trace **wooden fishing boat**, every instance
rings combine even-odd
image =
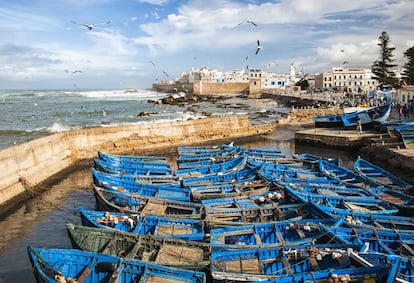
[[[188,202],[191,198],[191,193],[190,189],[186,188],[182,188],[171,186],[161,186],[154,184],[129,184],[124,187],[124,183],[108,182],[100,182],[102,188],[109,190],[114,190],[116,191],[129,193],[144,197],[154,197],[160,199],[173,200],[180,201],[184,201]]]
[[[408,124],[414,124],[414,119],[402,119],[398,120],[391,120],[382,122],[381,125],[385,130],[391,138],[397,138],[398,136],[395,130],[395,126],[396,127]]]
[[[213,174],[225,174],[226,172],[230,172],[240,170],[246,166],[247,158],[248,157],[240,156],[233,159],[227,161],[206,166],[202,166],[194,168],[181,169],[174,171],[174,175],[181,178],[194,177],[198,177]]]
[[[235,146],[233,142],[230,142],[226,144],[211,145],[195,146],[179,146],[177,147],[177,151],[179,155],[192,155],[209,152],[221,150],[226,150]]]
[[[131,214],[120,212],[98,211],[79,208],[82,224],[85,226],[95,227],[107,230],[114,230],[123,232],[127,232],[138,235],[150,235],[195,241],[203,241],[205,236],[204,225],[200,219],[189,219],[161,217],[158,216]]]
[[[240,156],[240,146],[235,146],[233,147],[229,147],[222,149],[194,154],[190,155],[180,155],[177,159],[177,163],[178,165],[183,162],[194,162],[204,160],[211,160],[209,159],[223,161],[230,157]]]
[[[168,164],[166,158],[162,156],[152,156],[132,155],[128,155],[116,154],[106,153],[99,151],[98,152],[98,158],[111,162],[125,163],[144,162],[150,162],[164,164]]]
[[[386,274],[388,266],[386,264],[386,255],[380,254],[369,254],[369,257],[358,253],[361,248],[361,245],[325,244],[320,245],[307,244],[295,246],[253,249],[236,249],[212,248],[210,271],[215,282],[305,282],[318,280],[318,282],[328,282],[327,279],[333,279],[333,274],[340,275],[347,275],[360,279],[356,282],[361,282],[368,273],[378,280]],[[365,256],[370,260],[363,259]]]
[[[376,197],[375,194],[370,192],[369,190],[357,187],[356,188],[348,187],[344,185],[327,183],[323,184],[306,184],[291,182],[285,182],[284,185],[284,189],[288,191],[288,196],[293,195],[293,199],[295,199],[295,193],[304,194],[311,194],[325,196],[334,196],[346,198],[352,197],[353,198],[357,197],[366,198],[370,198],[372,199]]]
[[[381,122],[387,120],[390,114],[391,110],[391,104],[389,103],[383,105],[366,109],[359,111],[349,113],[345,113],[341,115],[342,122],[345,127],[355,127],[359,120],[363,128],[366,128],[372,126],[374,122]]]
[[[85,226],[75,225],[71,223],[67,223],[66,225],[73,248],[91,252],[100,253],[108,255],[117,256],[173,267],[194,270],[202,270],[207,268],[209,264],[210,244],[165,237],[160,237],[149,235],[138,235],[130,233]]]
[[[97,158],[93,158],[94,168],[100,171],[113,174],[118,174],[141,175],[153,175],[172,176],[172,170],[171,166],[155,166],[150,164],[146,162],[142,162],[141,164],[136,163],[131,165],[119,164],[111,162]]]
[[[377,252],[387,254],[395,255],[395,254],[403,256],[412,257],[414,256],[414,239],[412,233],[404,233],[401,231],[392,231],[385,229],[355,228],[327,226],[322,223],[319,228],[334,237],[340,240],[344,243],[365,245],[364,252]]]
[[[139,213],[140,214],[167,217],[194,219],[201,219],[202,206],[199,204],[188,202],[159,199],[152,197],[144,197],[129,193],[121,192],[113,190],[108,190],[95,186],[94,187],[94,193],[96,201],[97,210],[111,211],[115,211],[135,214]]]
[[[404,125],[395,127],[394,129],[401,140],[403,141],[405,148],[414,148],[414,124],[406,124]]]
[[[296,161],[300,162],[305,166],[313,170],[318,169],[319,169],[319,160],[323,159],[334,164],[339,165],[341,161],[340,158],[333,158],[323,157],[312,154],[306,153],[301,153],[303,154],[294,155],[293,157]]]
[[[259,179],[243,183],[237,183],[217,184],[202,186],[190,186],[192,201],[199,202],[206,199],[211,199],[231,197],[240,196],[259,195],[263,195],[268,193],[275,194],[275,198],[277,196],[281,199],[285,198],[284,197],[283,191],[277,188],[270,182],[263,179]]]
[[[206,281],[205,274],[201,272],[175,268],[145,262],[137,260],[128,259],[96,253],[72,249],[51,249],[27,247],[29,256],[37,282],[76,282],[93,283],[118,282],[122,283],[143,282],[184,282],[203,283]]]
[[[257,173],[260,167],[255,167],[253,168],[244,169],[236,171],[231,171],[226,173],[220,174],[215,174],[196,177],[189,177],[185,178],[181,181],[184,187],[185,186],[211,185],[219,183],[229,182],[242,183],[252,181],[257,178]]]
[[[241,248],[239,249],[254,248],[271,247],[295,245],[307,243],[340,243],[333,237],[325,237],[325,232],[320,227],[321,222],[328,226],[334,225],[337,220],[332,219],[306,219],[279,221],[240,226],[221,228],[215,228],[210,230],[210,246],[219,246],[234,249]]]
[[[375,183],[379,185],[385,185],[385,186],[399,189],[404,190],[408,190],[412,188],[412,185],[401,179],[397,177],[388,171],[360,157],[358,157],[354,163],[354,171],[368,180]]]
[[[103,182],[106,182],[113,185],[117,185],[125,189],[135,189],[144,185],[152,185],[174,187],[180,187],[180,182],[177,180],[167,176],[162,176],[151,178],[151,176],[141,176],[126,174],[111,174],[99,171],[94,168],[91,169],[93,180],[95,185],[101,186]],[[154,181],[158,180],[159,182]]]
[[[348,185],[355,187],[369,188],[372,187],[383,187],[384,185],[378,183],[371,180],[365,178],[355,172],[348,169],[342,166],[339,166],[321,159],[319,162],[319,168],[320,172],[333,179],[337,180],[342,183]]]
[[[243,148],[243,146],[240,150],[241,154],[248,157],[252,159],[265,159],[270,158],[268,159],[275,158],[286,158],[286,157],[280,150],[276,149],[271,149],[251,148]]]
[[[370,189],[370,192],[377,198],[385,201],[395,206],[399,209],[399,214],[402,215],[409,216],[413,215],[414,211],[414,196],[405,193],[401,191],[390,188],[380,188],[376,189]]]
[[[398,214],[399,210],[395,205],[393,205],[389,202],[380,199],[367,197],[363,198],[358,196],[356,197],[347,197],[331,195],[323,195],[315,194],[307,192],[300,192],[296,190],[286,187],[286,193],[289,194],[292,199],[302,202],[307,202],[320,205],[321,206],[332,207],[339,211],[346,211],[359,212],[369,214],[379,214],[394,215]]]
[[[368,214],[364,212],[345,210],[339,210],[334,207],[331,207],[315,203],[309,203],[310,207],[311,213],[315,218],[325,218],[329,217],[342,220],[344,225],[349,227],[364,228],[369,228],[373,229],[378,228],[383,229],[387,229],[391,231],[402,231],[405,233],[414,233],[414,218],[394,215],[378,214]]]
[[[263,196],[256,197],[248,196],[243,196],[239,197],[233,197],[218,199],[203,200],[202,203],[204,209],[205,219],[205,224],[211,227],[221,227],[245,225],[255,223],[263,223],[271,221],[277,221],[295,218],[298,217],[303,217],[309,214],[309,210],[308,205],[304,203],[284,204],[278,204],[279,200]]]
[[[315,127],[330,128],[335,127],[339,127],[343,126],[342,117],[343,114],[329,114],[325,115],[317,115],[313,117]]]

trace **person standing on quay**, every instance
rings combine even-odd
[[[357,123],[357,130],[361,135],[362,133],[362,123],[360,119],[361,118],[358,118]]]

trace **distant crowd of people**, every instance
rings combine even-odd
[[[404,119],[409,119],[410,117],[410,113],[413,113],[414,104],[413,100],[409,100],[408,105],[407,103],[403,105],[398,104],[397,107],[400,120],[403,116]]]

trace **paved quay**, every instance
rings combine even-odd
[[[404,179],[414,185],[414,148],[405,148],[403,143],[396,138],[392,138],[386,133],[374,129],[368,130],[363,130],[361,134],[356,129],[334,128],[318,128],[313,126],[309,128],[295,132],[295,143],[301,144],[314,145],[320,147],[328,147],[347,150],[352,150],[365,159],[383,168],[397,176]],[[390,119],[398,119],[398,114],[392,113]]]

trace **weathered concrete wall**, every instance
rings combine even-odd
[[[235,93],[239,94],[244,93],[248,93],[249,91],[249,82],[241,83],[243,82],[233,82],[219,83],[199,81],[195,81],[193,84],[193,93],[198,95],[202,95],[204,94],[209,95],[220,94],[222,95],[228,93],[234,94]]]
[[[192,144],[250,136],[268,133],[274,129],[275,124],[252,126],[246,116],[236,116],[232,117],[214,118],[174,122],[149,123],[115,127],[105,127],[68,131],[41,138],[13,147],[0,151],[0,162],[2,170],[0,170],[0,209],[12,199],[25,192],[22,180],[26,180],[31,186],[35,186],[80,160],[93,158],[99,150],[107,152],[119,153],[132,151],[141,152],[152,151],[187,144]]]

